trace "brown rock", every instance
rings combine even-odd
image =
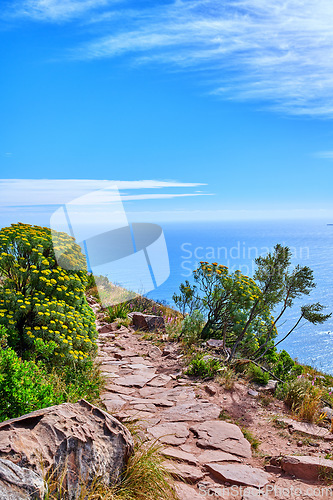
[[[45,490],[44,481],[41,475],[39,475],[35,472],[25,467],[21,467],[9,460],[4,459],[0,459],[0,500],[27,500],[31,499],[40,500],[44,499]]]
[[[65,486],[70,493],[70,497],[74,498],[80,489],[79,478],[85,478],[88,482],[92,481],[97,472],[106,484],[111,484],[118,480],[129,456],[133,450],[133,440],[127,429],[113,417],[87,402],[82,400],[75,404],[68,403],[39,410],[15,419],[5,421],[0,424],[0,443],[1,457],[9,460],[14,459],[16,464],[20,467],[27,467],[42,475],[41,464],[41,456],[44,464],[44,472],[50,469],[61,469],[67,466],[67,472],[65,476]]]
[[[199,465],[198,459],[193,455],[184,451],[182,451],[179,449],[173,447],[164,448],[161,452],[164,456],[177,460],[188,463],[189,465],[193,465],[195,466]]]
[[[185,464],[176,464],[171,462],[165,464],[165,468],[168,470],[171,475],[177,479],[181,479],[187,483],[193,484],[200,480],[204,477],[204,473],[202,472],[200,468]]]
[[[286,418],[280,419],[289,426],[292,430],[304,433],[310,435],[314,437],[324,438],[326,440],[333,440],[333,434],[327,429],[311,423],[302,422],[298,422],[292,419]]]
[[[160,330],[165,330],[165,325],[163,316],[159,316],[144,314],[140,312],[134,312],[129,314],[132,318],[134,327],[141,330],[147,330],[151,331]]]
[[[262,488],[270,482],[270,478],[269,474],[265,472],[260,469],[254,468],[246,465],[240,464],[224,465],[211,463],[206,465],[207,470],[216,478],[225,482],[236,485],[253,486],[253,487]]]
[[[202,448],[211,448],[216,449],[242,457],[249,458],[252,456],[250,443],[245,439],[239,427],[233,424],[223,421],[208,421],[191,427],[191,429],[198,438],[197,445]]]
[[[212,396],[216,395],[217,392],[216,388],[210,385],[206,385],[205,384],[204,389],[209,396]]]
[[[194,488],[182,482],[177,482],[175,485],[175,489],[179,499],[182,500],[202,500],[203,496],[197,492]]]
[[[243,494],[242,500],[269,500],[267,496],[263,495],[262,496],[262,492],[252,487],[248,487],[244,489]]]
[[[146,430],[155,438],[164,443],[174,445],[184,444],[189,435],[189,430],[187,425],[183,423],[162,423]]]
[[[123,377],[120,377],[114,380],[115,384],[127,387],[137,387],[141,388],[145,386],[155,375],[153,370],[150,374],[142,372],[141,374],[137,375],[131,375]]]
[[[98,328],[98,333],[101,334],[110,333],[116,331],[117,329],[114,324],[106,324]]]
[[[224,452],[219,450],[206,450],[197,457],[200,463],[203,464],[211,463],[216,462],[241,462],[241,459],[238,457],[229,453]]]
[[[331,460],[313,456],[284,456],[281,461],[281,466],[284,471],[299,478],[307,480],[318,480],[321,475],[329,474],[331,477],[333,473],[333,461]]]
[[[147,385],[149,386],[156,387],[162,387],[166,385],[172,380],[170,376],[162,374],[160,374],[152,379]]]
[[[167,421],[179,422],[180,421],[194,421],[199,422],[213,419],[218,417],[220,413],[220,407],[212,403],[201,403],[193,402],[195,403],[188,402],[190,403],[179,404],[169,409],[164,411],[163,418]]]

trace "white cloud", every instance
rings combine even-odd
[[[91,192],[107,188],[111,183],[119,190],[143,190],[173,188],[191,188],[204,185],[200,183],[185,183],[174,181],[144,180],[138,181],[116,181],[85,179],[0,179],[0,206],[52,205],[67,203],[72,200]],[[122,201],[132,201],[175,198],[177,197],[200,196],[205,193],[166,193],[162,193],[122,194]],[[109,203],[111,199],[109,195],[105,201]]]
[[[316,152],[314,155],[314,157],[325,159],[333,159],[333,151],[322,151],[320,152]]]
[[[211,92],[226,99],[266,103],[266,107],[296,115],[307,115],[325,118],[333,116],[333,29],[333,2],[329,0],[230,0],[224,2],[217,0],[175,0],[169,3],[147,5],[137,10],[122,0],[23,0],[14,3],[16,14],[50,22],[64,21],[79,17],[87,35],[86,25],[90,23],[89,35],[91,40],[70,52],[72,57],[81,59],[110,58],[126,54],[139,64],[164,64],[168,69],[193,70],[201,72],[201,80],[212,86]]]
[[[113,25],[111,34],[90,42],[81,47],[77,54],[82,58],[104,58],[129,53],[140,63],[161,63],[173,68],[204,70],[202,78],[209,77],[215,81],[214,93],[224,97],[242,100],[267,101],[269,106],[292,114],[303,115],[333,116],[333,32],[332,28],[333,14],[333,3],[329,0],[276,0],[272,3],[265,0],[231,0],[224,2],[213,0],[185,1],[179,0],[172,4],[140,12],[116,31]]]
[[[81,16],[86,13],[101,7],[105,7],[112,2],[109,0],[26,0],[16,5],[16,15],[20,16],[24,16],[39,20],[56,21],[64,21]],[[114,0],[114,3],[118,0]]]

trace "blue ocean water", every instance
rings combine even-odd
[[[289,222],[283,221],[257,222],[208,222],[162,224],[168,248],[170,264],[170,275],[167,281],[147,296],[172,304],[172,295],[178,288],[180,283],[187,279],[191,280],[192,270],[196,268],[199,261],[205,260],[226,265],[232,270],[240,269],[243,273],[252,276],[255,269],[254,258],[271,250],[277,242],[289,246],[293,253],[292,265],[299,264],[309,266],[314,272],[314,276],[317,286],[310,295],[303,298],[281,319],[278,329],[280,337],[289,330],[299,316],[300,305],[306,303],[320,302],[327,307],[327,312],[333,311],[333,226],[326,225],[328,221],[297,221]],[[288,351],[293,358],[297,358],[300,362],[312,365],[328,373],[333,374],[333,317],[322,325],[312,325],[304,321],[302,326],[293,332],[280,346]]]

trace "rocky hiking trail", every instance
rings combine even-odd
[[[176,480],[176,489],[180,500],[196,500],[200,498],[269,499],[317,499],[333,497],[333,492],[327,484],[318,481],[318,476],[325,468],[326,474],[333,476],[333,461],[324,458],[333,453],[332,434],[320,427],[291,420],[282,402],[255,390],[245,383],[237,382],[233,390],[226,390],[219,383],[211,381],[207,382],[193,380],[184,375],[181,348],[177,343],[166,341],[161,349],[148,340],[142,339],[142,333],[115,323],[107,324],[98,304],[89,297],[89,302],[97,317],[96,324],[99,333],[98,342],[98,361],[106,381],[105,389],[101,398],[108,412],[123,422],[130,419],[139,420],[144,439],[157,440],[162,443],[167,467]],[[253,452],[249,441],[244,437],[241,426],[251,432],[261,443],[257,452]]]

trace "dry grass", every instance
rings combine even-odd
[[[77,500],[179,500],[174,490],[173,484],[174,482],[168,471],[164,467],[163,463],[165,459],[160,453],[160,446],[155,443],[152,444],[137,442],[134,454],[130,457],[125,471],[118,485],[110,486],[106,486],[103,482],[101,477],[96,477],[91,484],[81,480],[81,490],[76,499]],[[68,493],[64,487],[64,472],[56,474],[54,473],[47,479],[48,491],[44,500],[68,500]]]

